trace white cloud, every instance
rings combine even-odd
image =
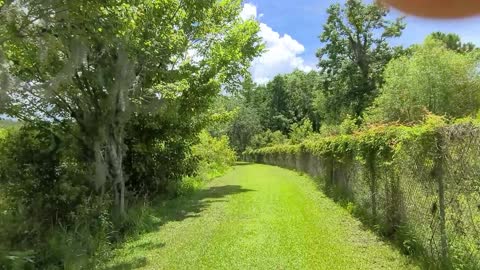
[[[265,83],[272,79],[275,75],[292,72],[293,70],[298,69],[309,72],[314,68],[305,64],[304,59],[300,56],[305,50],[304,46],[287,34],[282,35],[271,28],[271,27],[264,23],[260,23],[260,30],[259,34],[263,39],[266,46],[266,50],[263,55],[255,59],[252,64],[251,71],[254,81],[258,83]],[[263,16],[263,14],[258,15],[256,6],[252,4],[246,3],[243,8],[240,16],[244,19],[257,19]]]
[[[256,19],[257,17],[257,10],[256,6],[252,4],[246,3],[243,7],[243,8],[240,14],[240,17],[245,20],[250,19]]]

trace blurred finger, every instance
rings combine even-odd
[[[480,15],[480,0],[379,0],[383,4],[389,6],[409,14],[417,16],[435,18],[455,18],[468,17],[478,15]]]

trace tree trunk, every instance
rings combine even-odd
[[[123,169],[123,161],[125,150],[124,142],[123,125],[120,125],[116,127],[110,127],[109,133],[103,141],[99,139],[93,143],[95,168],[95,185],[98,191],[104,194],[106,184],[110,185],[111,189],[113,192],[115,204],[119,213],[123,218],[125,215],[125,183],[126,181]]]
[[[126,179],[123,168],[123,160],[125,152],[124,136],[125,130],[125,126],[129,117],[128,107],[129,103],[128,91],[135,85],[134,65],[128,58],[127,52],[119,48],[117,62],[115,68],[115,83],[111,90],[108,101],[110,106],[108,112],[108,119],[106,144],[109,167],[112,183],[116,188],[116,192],[118,196],[116,203],[117,208],[121,217],[125,217],[125,185]]]
[[[121,134],[115,134],[114,130],[110,136],[109,136],[106,149],[107,153],[107,159],[109,170],[110,177],[114,188],[115,196],[115,203],[121,216],[124,217],[125,215],[125,178],[123,170],[123,158],[124,154],[123,147],[123,142]]]
[[[136,79],[134,75],[134,65],[128,58],[127,52],[120,48],[117,52],[117,57],[114,70],[111,76],[114,83],[108,90],[108,96],[97,101],[97,97],[93,97],[92,103],[99,104],[94,111],[89,111],[91,117],[85,118],[95,122],[86,124],[93,126],[95,130],[85,129],[85,138],[95,138],[92,146],[94,151],[95,171],[97,190],[106,186],[114,192],[115,205],[121,217],[125,217],[125,196],[126,190],[125,186],[126,178],[123,168],[123,159],[126,151],[124,142],[125,134],[125,126],[129,117],[129,102],[128,91],[136,86]]]
[[[442,131],[438,131],[436,135],[436,155],[434,158],[433,176],[438,185],[439,220],[440,226],[441,259],[443,269],[447,269],[450,268],[448,250],[448,242],[446,226],[446,214],[445,191],[444,173],[445,159],[445,153],[443,136]]]

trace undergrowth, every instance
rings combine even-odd
[[[68,152],[52,153],[51,138],[34,129],[23,128],[19,130],[0,130],[0,269],[93,269],[111,256],[113,249],[127,238],[146,232],[161,221],[155,219],[154,212],[172,197],[184,196],[199,189],[209,180],[225,173],[235,161],[236,156],[230,148],[226,137],[214,138],[204,131],[200,134],[198,143],[192,147],[192,158],[199,160],[196,173],[185,177],[174,186],[172,192],[158,195],[154,197],[129,197],[129,206],[126,215],[121,217],[112,210],[113,199],[108,196],[97,196],[89,186],[88,168],[82,166],[81,162],[72,158]]]

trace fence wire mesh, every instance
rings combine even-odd
[[[254,154],[249,157],[250,161],[275,165],[305,172],[320,179],[321,185],[330,196],[352,206],[352,211],[378,232],[398,242],[406,253],[414,254],[423,258],[429,263],[431,268],[480,269],[480,129],[474,125],[465,124],[442,128],[431,142],[413,140],[407,143],[389,160],[375,159],[371,167],[365,161],[349,157],[340,159],[330,156],[318,156],[306,150],[295,153],[286,153]]]

